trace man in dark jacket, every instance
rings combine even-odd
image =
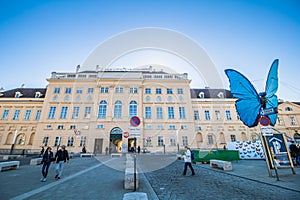
[[[65,148],[65,145],[62,145],[60,149],[56,152],[55,156],[56,166],[56,174],[55,179],[57,180],[61,178],[62,173],[63,169],[63,165],[64,163],[69,161],[69,156],[68,152]]]
[[[294,160],[296,165],[299,166],[300,166],[300,150],[298,146],[297,146],[293,140],[292,140],[289,149],[290,147],[291,156],[293,160]]]

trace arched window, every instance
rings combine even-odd
[[[100,103],[98,111],[98,118],[106,118],[107,104],[108,103],[104,100],[103,99]]]
[[[64,97],[64,102],[68,102],[70,99],[69,95],[68,95]]]
[[[81,98],[78,94],[75,99],[76,102],[80,102],[81,100]]]
[[[151,101],[151,97],[150,96],[146,96],[146,102],[150,102]]]
[[[119,100],[118,99],[115,103],[114,108],[114,118],[122,118],[122,102]]]
[[[129,109],[129,117],[136,116],[137,116],[137,102],[133,100],[133,101],[130,102]]]
[[[199,98],[203,99],[205,97],[204,92],[200,92],[199,94]]]
[[[220,144],[226,144],[225,136],[223,132],[221,132],[220,135]]]
[[[4,144],[12,144],[14,135],[13,134],[11,131],[7,136],[6,143]]]
[[[56,95],[54,95],[52,99],[53,102],[56,102],[58,100],[58,96]]]
[[[29,143],[27,144],[32,145],[33,144],[33,140],[34,140],[35,133],[32,133],[30,136]]]
[[[18,145],[25,145],[25,135],[23,134],[19,134],[17,137],[16,141]]]
[[[157,96],[156,100],[157,102],[161,102],[162,100],[161,96]]]

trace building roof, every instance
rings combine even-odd
[[[197,89],[193,88],[195,89],[190,89],[191,94],[191,98],[200,98],[200,94],[201,92],[204,96],[204,98],[234,98],[230,91],[225,89],[211,89],[207,88],[201,89]],[[220,96],[221,92],[223,95],[223,97]]]
[[[23,94],[18,98],[35,98],[36,92],[40,92],[41,94],[42,95],[38,98],[45,98],[46,90],[48,89],[44,88],[17,88],[15,89],[9,90],[2,92],[0,92],[0,98],[14,98],[16,93],[16,92],[20,92],[20,94]]]

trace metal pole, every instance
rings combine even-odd
[[[134,191],[136,191],[136,154],[134,154]]]

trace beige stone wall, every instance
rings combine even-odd
[[[129,102],[133,100],[137,102],[137,115],[141,121],[139,127],[140,137],[136,138],[137,146],[144,147],[153,152],[176,152],[178,143],[180,148],[184,147],[183,139],[187,138],[187,143],[190,147],[205,149],[221,148],[234,137],[238,141],[246,141],[259,139],[260,131],[260,126],[253,128],[247,128],[238,118],[235,108],[235,99],[226,99],[222,98],[212,99],[190,99],[190,80],[172,79],[137,78],[142,75],[137,73],[121,80],[119,75],[103,78],[52,78],[48,79],[47,93],[44,99],[30,99],[0,98],[0,149],[10,149],[15,130],[18,130],[15,149],[25,149],[38,152],[43,144],[44,137],[48,137],[48,146],[55,148],[54,144],[56,137],[61,137],[61,144],[68,145],[68,138],[73,137],[73,145],[66,148],[71,152],[80,152],[82,148],[80,144],[82,137],[86,137],[86,148],[88,152],[94,152],[97,141],[102,140],[100,152],[105,153],[105,148],[111,146],[110,139],[111,131],[115,128],[120,128],[122,132],[130,132]],[[285,102],[279,105],[279,118],[283,121],[274,127],[292,137],[295,130],[299,130],[300,116],[300,106],[290,102]],[[114,118],[114,105],[117,100],[122,101],[122,118]],[[98,118],[99,103],[103,100],[107,102],[106,118]],[[117,145],[126,144],[126,149],[133,137],[126,138],[121,136]],[[48,118],[50,106],[56,106],[56,113],[53,119]],[[66,119],[60,119],[61,107],[68,107]],[[19,120],[12,120],[15,109],[21,109],[21,114]],[[168,107],[174,107],[174,119],[168,119]],[[162,107],[163,119],[157,119],[156,111],[158,107]],[[179,107],[184,107],[186,117],[181,120],[179,116]],[[27,109],[32,110],[30,120],[24,120],[24,114]],[[73,108],[79,106],[79,116],[72,119]],[[146,106],[151,108],[151,118],[146,120],[145,113]],[[43,110],[39,121],[34,120],[37,109]],[[5,108],[10,110],[8,119],[1,119]],[[84,116],[85,107],[91,107],[91,115]],[[199,112],[200,120],[194,120],[194,110]],[[205,119],[205,110],[210,111],[210,120]],[[100,92],[101,87],[107,87],[109,91],[105,93]],[[226,110],[230,111],[231,119],[226,119]],[[130,93],[130,88],[137,88],[138,93]],[[54,88],[60,88],[60,94],[54,94]],[[65,88],[71,88],[71,94],[65,94]],[[161,88],[162,94],[155,94],[156,88]],[[116,88],[123,88],[123,93],[116,93]],[[145,94],[145,88],[151,89],[151,94]],[[81,94],[75,93],[78,88],[83,89]],[[87,88],[93,88],[93,93],[89,94]],[[172,89],[173,94],[167,94],[167,89]],[[158,142],[159,137],[163,137],[163,144]],[[22,135],[24,142],[17,143]],[[178,94],[177,89],[182,89],[183,94]],[[291,117],[294,117],[294,124],[291,124]],[[151,138],[151,144],[147,142]]]

